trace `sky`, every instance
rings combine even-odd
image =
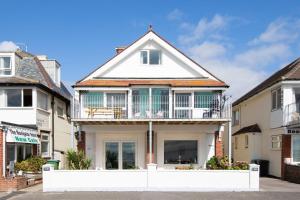
[[[0,18],[2,23],[0,34],[0,50],[9,49],[18,46],[34,54],[41,55],[46,55],[50,58],[57,59],[62,67],[62,80],[68,86],[72,85],[110,58],[115,54],[115,47],[127,45],[145,33],[150,23],[156,32],[195,60],[202,66],[231,86],[227,93],[236,99],[276,71],[288,64],[300,56],[300,1],[294,0],[253,0],[249,1],[231,0],[210,0],[204,1],[196,0],[177,1],[165,0],[137,1],[129,0],[123,1],[119,0],[109,1],[76,0],[70,1],[64,0],[31,0],[23,1],[12,0],[1,2]]]

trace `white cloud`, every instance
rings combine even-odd
[[[180,10],[176,8],[177,9],[175,9],[172,11],[167,15],[167,19],[172,21],[175,20],[173,21],[177,20],[181,20],[183,16],[183,12]]]
[[[218,58],[219,56],[223,56],[226,52],[226,47],[221,44],[212,42],[204,41],[204,42],[198,45],[197,44],[189,48],[189,52],[188,52],[191,57],[195,57],[200,60],[202,60],[214,58]]]
[[[281,60],[287,58],[291,55],[290,48],[288,45],[284,44],[268,44],[270,45],[265,45],[257,47],[250,48],[246,51],[235,56],[234,61],[235,63],[239,63],[249,68],[263,68],[279,60]]]
[[[234,53],[234,43],[228,43],[227,37],[224,30],[230,27],[230,17],[226,17],[216,14],[210,21],[206,18],[200,19],[196,26],[187,22],[182,22],[180,25],[185,24],[186,29],[184,34],[179,36],[179,42],[188,54],[205,68],[230,85],[230,87],[227,93],[233,96],[235,100],[253,88],[274,71],[269,71],[270,65],[277,68],[282,67],[282,63],[288,63],[290,62],[289,58],[293,55],[292,41],[295,41],[298,37],[299,30],[295,28],[298,20],[289,21],[277,20],[274,21],[269,24],[264,32],[254,39],[249,41],[253,44],[255,40],[255,45],[250,46],[246,45],[243,49]],[[285,30],[289,30],[290,32],[286,34]],[[286,36],[290,34],[290,38]],[[218,37],[211,37],[213,36],[220,36]]]
[[[14,42],[10,41],[4,41],[0,42],[0,51],[14,51],[18,49],[19,48]]]
[[[215,38],[219,37],[223,38],[219,34],[219,32],[225,29],[230,20],[230,18],[216,14],[210,21],[206,18],[201,19],[195,26],[191,24],[184,22],[181,25],[181,27],[187,27],[190,29],[192,29],[190,34],[182,35],[179,37],[179,41],[183,44],[189,44],[195,42],[204,38]]]
[[[298,19],[289,19],[279,18],[268,25],[267,29],[256,38],[249,43],[252,44],[267,43],[284,42],[291,42],[293,41],[299,37],[300,25],[300,20]]]

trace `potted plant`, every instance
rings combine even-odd
[[[41,174],[42,168],[42,167],[46,162],[46,160],[41,157],[37,156],[34,156],[20,162],[17,162],[15,165],[15,170],[17,173],[17,174],[21,175],[21,174],[28,178],[39,179],[43,178],[42,177],[42,172]]]

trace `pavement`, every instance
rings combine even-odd
[[[7,200],[7,199],[12,200],[51,200],[56,199],[71,200],[100,200],[146,200],[150,199],[165,200],[177,200],[181,199],[190,200],[211,200],[215,199],[230,200],[236,200],[240,199],[251,200],[253,199],[258,200],[300,200],[300,184],[296,184],[283,181],[279,179],[267,178],[260,178],[260,192],[53,192],[43,193],[41,184],[15,192],[7,193],[0,193],[0,199]]]

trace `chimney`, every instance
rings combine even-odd
[[[49,58],[45,55],[37,55],[37,59],[38,58],[45,69],[55,84],[59,87],[62,85],[60,85],[61,81],[61,71],[60,67],[61,67],[59,63],[54,59],[47,59]]]
[[[115,48],[116,52],[116,54],[118,54],[122,52],[126,47],[124,46],[119,47]]]

